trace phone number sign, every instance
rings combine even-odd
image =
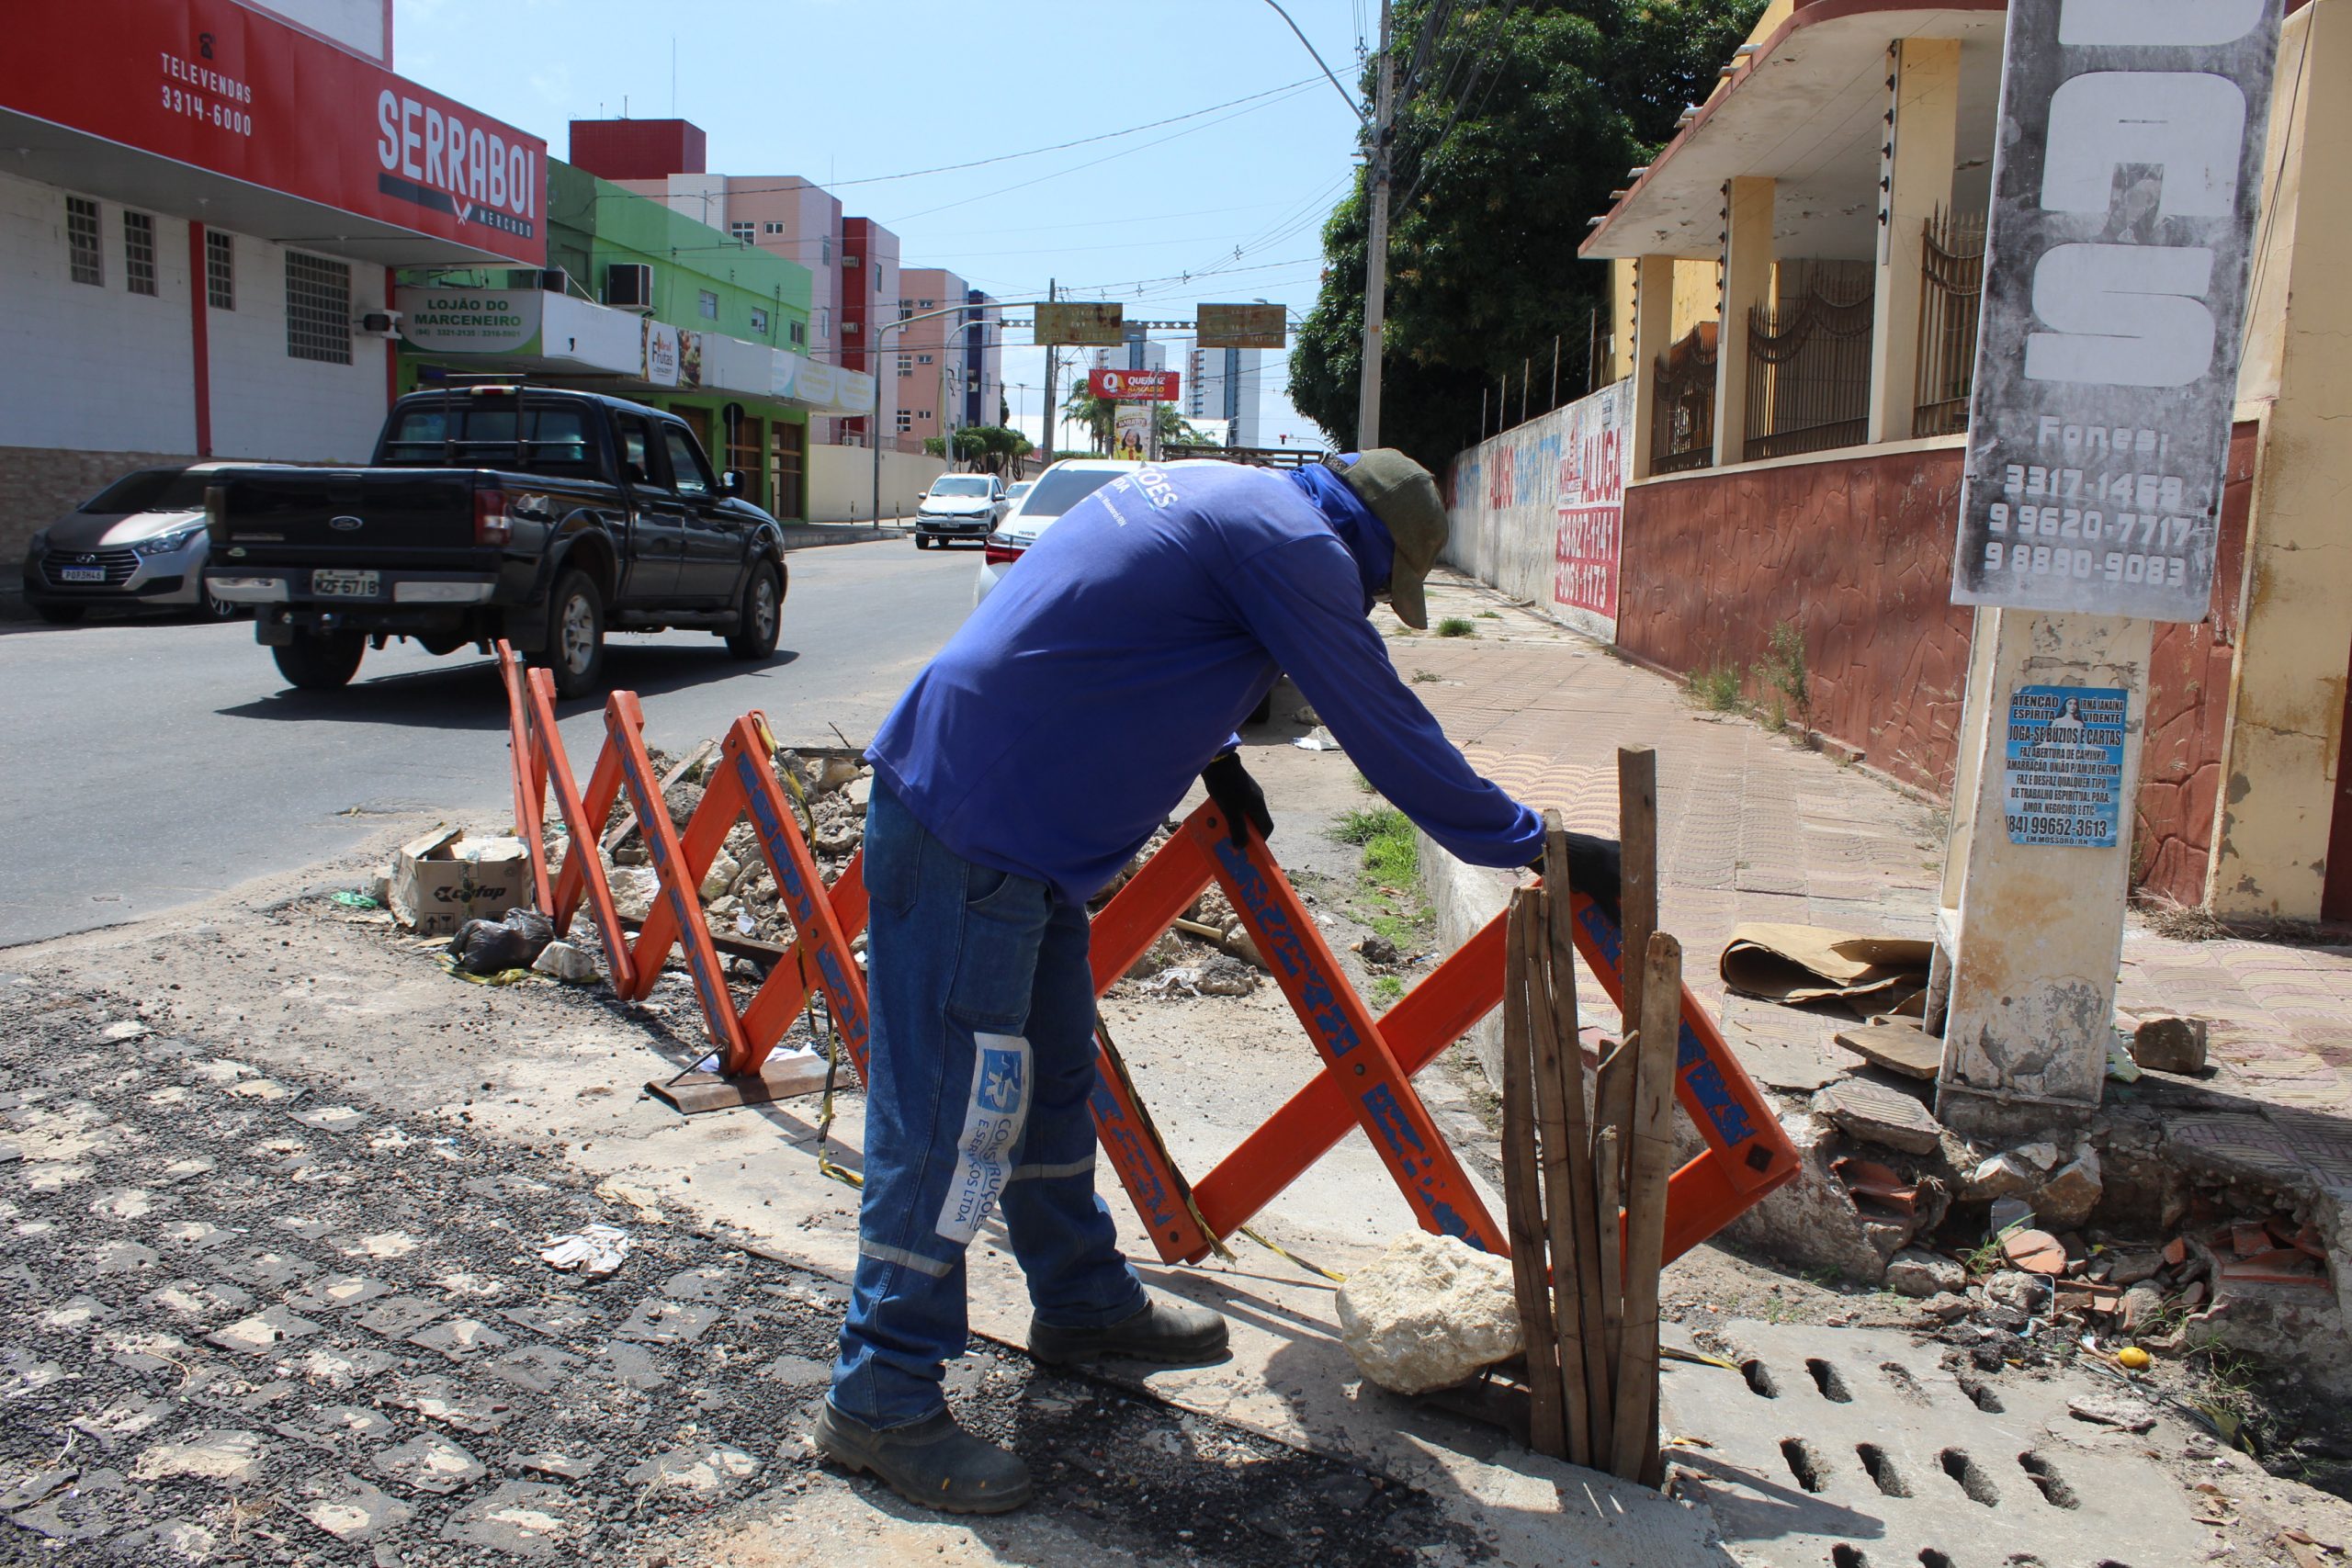
[[[2123,689],[2028,685],[2012,693],[2005,747],[2006,767],[2005,814],[2009,840],[2014,844],[2111,848],[2119,843],[2127,696]]]
[[[2280,13],[2280,0],[2010,0],[1978,349],[1951,600],[1968,604],[2197,622],[2209,609]]]

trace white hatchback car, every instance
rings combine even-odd
[[[1133,459],[1081,458],[1057,461],[1048,467],[985,541],[984,558],[976,584],[974,602],[977,606],[1046,527],[1091,493],[1126,473],[1138,470],[1145,465]]]

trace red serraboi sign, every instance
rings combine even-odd
[[[1097,368],[1090,371],[1089,387],[1092,396],[1113,400],[1174,401],[1180,397],[1181,372],[1168,371]]]
[[[77,4],[35,6],[12,21],[7,49],[0,51],[0,107],[340,210],[536,265],[545,263],[546,143],[266,16],[225,0],[77,0]]]

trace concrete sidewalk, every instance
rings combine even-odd
[[[1714,967],[1725,938],[1741,920],[1802,921],[1869,934],[1927,937],[1932,929],[1946,812],[1740,716],[1702,712],[1673,680],[1628,663],[1476,581],[1446,572],[1430,581],[1431,626],[1449,615],[1469,619],[1475,637],[1413,633],[1381,613],[1396,663],[1475,765],[1533,807],[1560,808],[1571,828],[1615,836],[1617,747],[1646,743],[1657,750],[1661,924],[1684,941],[1689,983],[1715,1009],[1759,1079],[1796,1092],[1818,1064],[1841,1069],[1853,1062],[1829,1043],[1830,1016],[1724,996]],[[2181,1157],[2221,1175],[2267,1180],[2352,1208],[2352,949],[2226,939],[2195,942],[2161,936],[2135,913],[2124,937],[2120,1006],[2136,1013],[2175,1012],[2210,1021],[2214,1073],[2199,1087],[2170,1080],[2165,1131]],[[1614,1018],[1588,979],[1587,1017]]]

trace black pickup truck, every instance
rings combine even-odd
[[[295,687],[332,690],[352,680],[368,643],[411,637],[435,655],[503,637],[553,671],[558,692],[572,697],[599,688],[606,629],[708,628],[739,658],[763,660],[775,650],[787,580],[776,520],[741,498],[738,474],[715,475],[690,427],[667,412],[592,392],[502,385],[413,393],[393,404],[369,467],[356,468],[232,468],[217,471],[207,489],[209,593],[254,609],[257,637]]]

